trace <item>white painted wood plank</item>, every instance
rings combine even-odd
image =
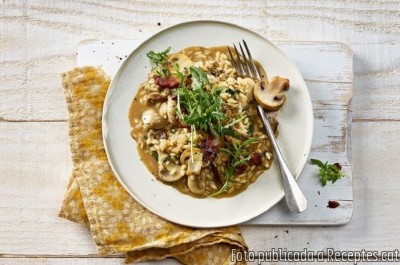
[[[59,74],[72,68],[75,64],[77,43],[85,39],[110,39],[114,38],[142,40],[162,29],[173,24],[195,19],[216,19],[236,23],[256,31],[269,38],[284,41],[302,40],[315,41],[335,41],[348,43],[355,55],[354,60],[355,78],[354,119],[400,119],[399,108],[395,103],[398,98],[396,91],[399,82],[398,60],[400,56],[399,26],[395,22],[398,18],[398,8],[394,1],[355,1],[351,2],[330,0],[322,4],[312,0],[275,2],[262,0],[246,2],[232,0],[222,3],[213,3],[198,1],[190,1],[178,4],[174,1],[170,0],[159,3],[155,1],[143,1],[127,3],[118,1],[110,1],[103,3],[84,1],[74,1],[66,3],[59,1],[46,2],[38,1],[1,1],[2,15],[0,62],[0,117],[9,120],[66,120],[67,114],[63,95],[60,87]],[[318,67],[304,69],[311,72],[318,71]]]
[[[288,42],[290,43],[277,42],[277,44],[297,66],[302,74],[304,79],[307,81],[319,81],[341,83],[353,83],[353,53],[350,47],[343,43],[327,42],[319,44],[315,42]]]
[[[395,41],[384,43],[380,43],[371,45],[363,44],[355,44],[353,48],[360,51],[354,58],[354,78],[355,96],[353,100],[353,116],[355,119],[368,120],[374,119],[378,120],[382,119],[391,120],[400,120],[400,95],[398,91],[400,84],[400,38]]]
[[[95,245],[87,228],[57,217],[60,204],[72,166],[68,143],[68,126],[66,122],[58,123],[16,123],[0,122],[0,176],[1,180],[0,191],[0,254],[33,254],[37,253],[46,254],[62,253],[69,254],[96,253]]]

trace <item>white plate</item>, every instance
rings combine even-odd
[[[180,24],[166,29],[150,38],[133,51],[121,66],[111,83],[105,101],[103,113],[103,138],[109,161],[114,172],[127,191],[140,203],[150,211],[172,222],[193,227],[221,227],[241,223],[257,216],[268,210],[284,196],[279,169],[275,160],[272,167],[262,175],[247,190],[232,198],[218,199],[213,198],[197,199],[183,194],[169,186],[157,181],[146,168],[139,158],[135,142],[130,135],[131,130],[128,117],[129,107],[140,83],[144,81],[150,70],[150,63],[146,55],[149,50],[159,51],[169,47],[175,52],[189,46],[203,46],[208,47],[215,46],[230,45],[244,39],[250,47],[253,57],[262,64],[270,78],[277,75],[289,78],[291,85],[286,103],[279,112],[278,117],[280,134],[278,139],[283,155],[296,178],[299,176],[306,162],[312,141],[313,119],[311,100],[304,80],[296,67],[279,48],[258,34],[236,25],[212,21],[198,21]]]

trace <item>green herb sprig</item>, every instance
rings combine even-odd
[[[153,65],[152,70],[153,71],[155,71],[157,75],[163,77],[163,76],[167,76],[169,73],[167,67],[166,69],[166,64],[169,51],[170,53],[171,48],[170,47],[165,50],[160,52],[149,51],[147,54],[147,56],[151,61]]]
[[[229,135],[237,137],[236,133],[230,128],[235,124],[240,121],[242,117],[224,125],[227,119],[222,110],[222,100],[220,96],[223,88],[210,88],[210,84],[207,75],[199,68],[190,66],[189,71],[192,76],[193,86],[192,91],[183,84],[186,75],[180,72],[178,67],[175,67],[176,75],[180,81],[180,88],[176,90],[177,96],[177,114],[180,121],[189,126],[194,126],[204,131],[208,131],[215,136],[222,135]],[[183,114],[182,109],[186,109],[187,113]]]
[[[328,162],[323,163],[322,161],[315,159],[311,159],[311,163],[318,166],[320,169],[319,168],[320,180],[321,184],[324,186],[326,185],[327,181],[331,181],[333,183],[337,182],[336,181],[344,176],[344,174],[338,166],[334,164],[328,164]]]
[[[229,154],[231,158],[231,161],[225,171],[225,181],[223,185],[220,190],[208,196],[213,197],[222,193],[226,192],[231,186],[232,182],[232,178],[237,167],[248,162],[251,158],[251,154],[246,154],[245,149],[251,144],[257,141],[257,138],[250,138],[238,145],[234,144],[229,145],[228,148],[219,149]]]

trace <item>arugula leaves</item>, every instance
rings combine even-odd
[[[224,135],[229,135],[237,138],[239,135],[230,128],[245,117],[240,117],[225,125],[227,118],[223,112],[222,107],[223,100],[219,97],[223,89],[221,88],[210,88],[211,86],[208,79],[207,74],[197,67],[190,67],[188,75],[180,72],[179,66],[176,65],[174,74],[180,81],[180,88],[176,90],[177,98],[177,114],[180,121],[189,126],[194,126],[201,129],[201,130],[208,131],[215,136]],[[192,76],[193,88],[192,90],[185,86],[184,81],[189,74]]]
[[[250,154],[246,154],[245,149],[251,144],[259,140],[256,138],[250,138],[240,144],[239,145],[235,144],[228,145],[228,148],[221,148],[220,150],[225,152],[229,154],[231,158],[230,164],[228,166],[225,171],[225,182],[223,186],[222,186],[220,190],[208,196],[212,197],[220,194],[227,191],[231,186],[232,178],[234,174],[237,167],[243,164],[245,164],[250,160],[251,156]]]
[[[321,184],[324,186],[326,185],[327,181],[332,181],[330,182],[335,183],[336,181],[344,176],[344,174],[338,166],[339,165],[333,164],[328,164],[328,162],[323,163],[319,160],[315,159],[311,159],[311,163],[318,166],[320,169],[319,168],[320,180]]]
[[[167,60],[168,54],[170,52],[171,48],[170,47],[165,50],[157,53],[153,51],[149,51],[147,54],[147,56],[151,61],[154,66],[153,66],[152,70],[154,70],[157,74],[158,75],[162,77],[167,75],[169,74],[168,70],[165,65]]]
[[[202,89],[207,86],[210,86],[210,84],[206,73],[201,70],[200,68],[196,67],[190,67],[190,69],[189,69],[192,76],[193,84],[195,90],[198,89]]]
[[[176,92],[177,94],[177,111],[178,117],[185,125],[194,126],[202,130],[211,132],[214,136],[232,133],[229,128],[233,124],[222,125],[226,118],[222,110],[222,100],[219,96],[223,89],[219,88],[214,88],[209,92],[204,89],[210,89],[210,84],[206,74],[199,68],[190,66],[189,71],[192,76],[193,86],[194,88],[191,90],[184,85],[183,82],[180,82],[181,86]],[[176,75],[180,80],[184,80],[185,76],[182,72],[181,74],[176,66]]]

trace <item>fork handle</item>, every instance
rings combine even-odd
[[[296,212],[298,213],[302,212],[306,209],[307,205],[307,201],[304,195],[293,176],[290,171],[285,161],[284,160],[279,147],[277,143],[273,132],[267,117],[262,107],[258,105],[257,108],[260,114],[270,140],[276,155],[282,177],[285,196],[288,207],[292,212]]]

